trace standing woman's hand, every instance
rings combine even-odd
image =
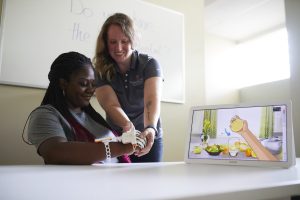
[[[147,143],[145,147],[146,148],[140,149],[141,150],[135,152],[135,155],[139,157],[148,154],[151,149],[153,145],[155,136],[155,130],[151,128],[146,128],[140,135],[141,138],[146,138]]]
[[[122,133],[129,131],[133,129],[135,129],[135,128],[132,122],[131,121],[127,121],[126,124],[125,124],[121,127],[122,129]]]

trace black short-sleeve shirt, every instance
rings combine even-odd
[[[106,81],[98,77],[97,86],[98,87],[105,85],[110,85],[113,89],[117,96],[122,108],[134,125],[137,130],[143,131],[144,127],[144,84],[146,79],[153,77],[161,77],[162,73],[161,69],[157,60],[145,54],[140,53],[135,50],[132,55],[130,69],[124,74],[120,73],[119,67],[115,65],[116,73],[111,82]],[[162,135],[161,123],[159,118],[157,126],[158,133],[157,137],[161,137]],[[121,128],[113,124],[111,120],[107,116],[107,120],[112,127],[117,131],[121,131]]]

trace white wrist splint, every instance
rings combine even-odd
[[[141,149],[143,149],[146,145],[147,141],[146,138],[141,138],[139,137],[140,133],[140,131],[136,130],[133,127],[132,129],[126,132],[122,133],[122,135],[118,137],[114,138],[110,137],[103,138],[99,138],[94,140],[96,142],[100,142],[104,143],[106,153],[106,157],[109,163],[110,161],[111,163],[111,153],[110,149],[109,142],[114,141],[118,142],[122,142],[124,144],[132,143],[134,150],[137,146]]]
[[[146,138],[143,138],[145,139],[139,137],[140,133],[140,131],[136,130],[133,127],[132,129],[126,132],[122,133],[122,135],[118,137],[116,137],[116,140],[119,142],[123,142],[121,143],[126,144],[130,143],[136,147],[137,146],[142,149],[143,148],[146,146]]]
[[[118,137],[114,138],[109,137],[103,138],[101,138],[95,139],[95,142],[102,142],[109,146],[108,143],[112,141],[121,142],[124,144],[126,144],[130,143],[135,147],[137,146],[142,149],[146,146],[147,141],[146,138],[143,138],[139,137],[140,133],[140,131],[136,130],[133,127],[132,129],[126,132],[122,133],[122,135]]]

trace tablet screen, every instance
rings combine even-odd
[[[194,108],[191,112],[189,145],[188,150],[188,159],[230,160],[245,161],[261,161],[282,162],[286,162],[288,158],[287,141],[287,105],[283,104],[281,105],[251,106],[242,107],[206,108]]]

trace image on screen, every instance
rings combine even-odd
[[[286,123],[287,125],[286,105],[275,105],[273,106],[261,106],[249,107],[225,108],[197,110],[193,110],[192,117],[192,122],[190,125],[190,136],[188,157],[191,159],[209,159],[244,160],[282,161],[287,162],[287,141],[286,143],[287,132]]]

